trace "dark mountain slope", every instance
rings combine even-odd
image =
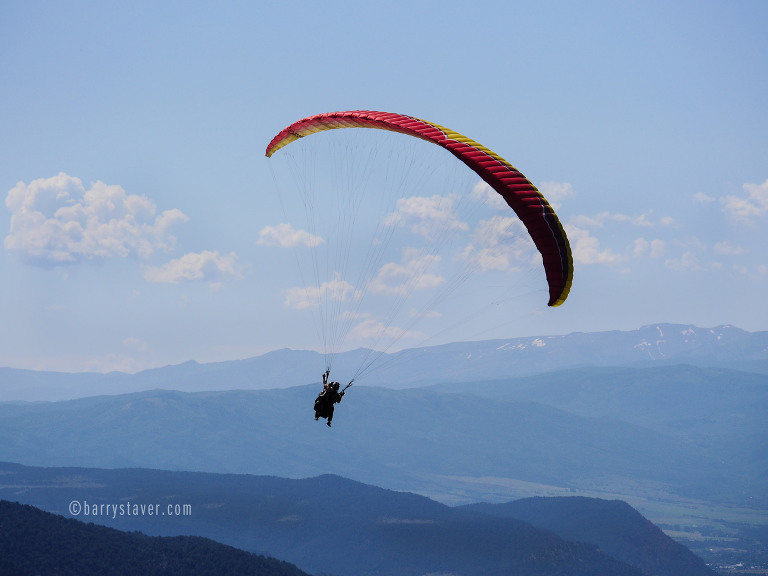
[[[130,576],[141,575],[228,576],[235,574],[262,576],[304,576],[304,572],[287,563],[249,553],[199,537],[149,537],[139,533],[128,533],[55,515],[30,506],[0,500],[0,573],[16,576],[37,576],[44,574],[63,576]]]

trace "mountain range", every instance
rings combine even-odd
[[[521,376],[587,366],[629,366],[638,367],[684,364],[706,367],[718,367],[768,374],[768,332],[747,332],[732,326],[701,328],[688,325],[656,324],[629,331],[614,331],[453,343],[437,346],[408,349],[395,353],[381,355],[361,348],[328,358],[315,352],[284,349],[247,359],[205,364],[189,361],[182,364],[147,370],[135,374],[117,373],[62,373],[0,368],[0,401],[62,400],[104,394],[119,394],[161,388],[188,391],[283,388],[317,382],[328,364],[332,362],[334,378],[347,381],[364,365],[375,359],[370,369],[358,378],[358,384],[396,388],[407,388],[445,382],[473,381]]]
[[[164,390],[54,402],[0,403],[0,459],[43,466],[133,467],[274,475],[297,478],[326,472],[385,487],[418,492],[449,503],[502,500],[526,496],[526,486],[531,485],[534,494],[614,494],[649,499],[691,499],[760,509],[768,508],[768,487],[763,470],[768,469],[768,376],[717,368],[667,366],[648,368],[586,368],[511,379],[398,390],[365,386],[351,388],[337,407],[333,430],[314,420],[312,406],[318,385],[278,389],[188,393]]]
[[[295,480],[274,477],[137,470],[106,470],[75,468],[33,468],[0,463],[0,496],[16,498],[66,516],[76,510],[79,519],[121,529],[168,536],[179,534],[202,536],[249,551],[285,560],[310,573],[344,576],[418,576],[423,574],[490,575],[512,574],[574,576],[708,576],[714,573],[700,559],[665,535],[625,503],[590,499],[537,499],[481,507],[451,507],[414,494],[383,489],[331,475]],[[109,503],[133,507],[155,502],[161,514],[145,515],[103,510]],[[188,508],[189,514],[166,514],[166,510]],[[529,518],[542,519],[546,526],[537,528]]]
[[[726,549],[768,549],[765,518],[768,507],[768,333],[750,333],[728,326],[706,329],[677,325],[655,325],[635,331],[462,343],[406,351],[382,357],[380,373],[372,372],[349,389],[338,409],[331,429],[313,419],[312,403],[319,390],[324,358],[314,352],[280,351],[247,360],[202,365],[191,363],[133,374],[68,374],[0,369],[0,440],[0,460],[45,467],[135,468],[243,474],[299,479],[331,474],[387,489],[417,493],[451,506],[508,502],[532,496],[585,496],[624,500],[703,556],[730,554]],[[333,377],[359,364],[365,350],[337,356]]]

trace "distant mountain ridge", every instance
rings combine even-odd
[[[36,468],[0,463],[0,498],[14,491],[27,502],[68,516],[68,502],[86,499],[91,503],[130,502],[189,503],[192,514],[182,516],[98,516],[87,520],[123,529],[161,535],[192,534],[291,562],[306,572],[354,576],[419,576],[425,574],[452,574],[456,576],[499,576],[518,573],[533,576],[711,576],[713,572],[681,545],[675,543],[628,506],[604,515],[606,506],[597,499],[583,499],[576,508],[568,506],[570,499],[557,500],[571,518],[572,538],[564,538],[513,516],[506,504],[481,511],[445,506],[422,496],[383,489],[331,475],[295,480],[274,477],[137,470],[104,470],[80,468]],[[600,550],[597,540],[608,540],[612,530],[632,535],[620,550],[631,563]],[[596,514],[603,518],[599,525],[588,525]],[[664,555],[659,557],[650,542],[664,549]],[[652,572],[642,566],[661,566]]]
[[[372,371],[359,380],[359,384],[403,389],[446,382],[477,381],[529,375],[570,368],[593,366],[646,366],[676,364],[726,368],[768,374],[768,332],[748,332],[728,325],[711,328],[672,324],[653,324],[636,330],[570,334],[562,336],[540,336],[456,343],[409,349],[382,356]],[[119,394],[161,388],[192,392],[217,390],[282,388],[317,382],[325,368],[325,358],[317,352],[282,349],[249,359],[203,364],[192,361],[133,374],[115,373],[102,374],[86,373],[76,374],[0,368],[0,401],[62,400],[104,394]],[[340,380],[351,378],[369,352],[363,349],[340,353],[334,360],[334,376]]]

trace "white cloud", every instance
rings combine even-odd
[[[636,217],[628,217],[624,220],[617,220],[621,222],[624,221],[630,222],[633,225],[639,227],[652,227],[655,225],[649,220],[648,213],[644,213]]]
[[[339,320],[358,320],[362,318],[368,318],[372,315],[370,313],[348,310],[344,310],[338,317]]]
[[[683,241],[678,241],[669,245],[676,247],[680,256],[667,259],[664,263],[668,269],[680,271],[721,271],[725,269],[723,263],[710,259],[710,252],[720,255],[737,255],[743,253],[741,247],[727,240],[715,244],[711,251],[706,244],[693,236]],[[737,266],[731,269],[737,270]]]
[[[732,270],[738,274],[747,275],[749,274],[749,268],[746,266],[739,264],[735,264],[732,266]]]
[[[521,221],[515,217],[494,216],[490,219],[479,222],[471,242],[465,248],[461,257],[483,272],[493,270],[500,271],[516,269],[514,265],[523,263],[528,264],[535,261],[538,257],[538,253],[527,231]]]
[[[103,258],[134,256],[147,259],[158,250],[171,250],[176,240],[170,233],[171,227],[179,222],[184,222],[189,219],[178,209],[167,210],[156,216],[157,206],[145,196],[128,195],[121,186],[94,182],[87,189],[80,179],[61,173],[55,177],[35,180],[28,184],[20,182],[7,193],[6,205],[12,215],[9,235],[5,238],[5,248],[20,255],[27,262],[39,265],[62,265]]]
[[[556,210],[560,208],[560,202],[566,198],[575,195],[571,184],[566,182],[545,181],[539,184],[538,189],[552,207]]]
[[[427,319],[428,318],[439,318],[443,317],[443,314],[435,310],[429,310],[423,311],[412,308],[408,313],[411,318]]]
[[[281,223],[274,226],[268,226],[262,229],[259,233],[258,245],[286,247],[289,248],[301,246],[314,247],[324,243],[324,239],[303,230],[295,230],[290,223]]]
[[[755,280],[761,280],[768,276],[768,266],[761,264],[750,266],[739,264],[734,264],[731,269],[736,273]]]
[[[651,249],[650,253],[651,257],[656,258],[662,257],[664,255],[666,244],[666,242],[660,239],[655,239],[651,241]]]
[[[733,255],[742,254],[745,250],[740,246],[735,244],[728,240],[723,240],[725,241],[717,242],[714,246],[714,253],[722,255]]]
[[[345,302],[359,299],[361,295],[360,291],[356,290],[353,285],[342,279],[337,275],[333,280],[323,283],[318,287],[301,287],[291,288],[287,290],[284,305],[286,307],[300,310],[318,307],[323,300]]]
[[[358,340],[379,341],[383,340],[394,341],[406,338],[425,338],[424,334],[417,331],[411,331],[398,327],[384,324],[383,322],[370,318],[358,324],[350,330],[349,337],[352,340]]]
[[[125,347],[141,353],[147,352],[149,348],[148,344],[144,341],[140,339],[133,337],[128,337],[123,340],[122,343]]]
[[[698,203],[705,204],[709,204],[717,200],[715,198],[711,197],[703,193],[699,192],[694,194],[694,201]]]
[[[468,225],[460,220],[454,211],[454,196],[436,196],[429,197],[412,197],[398,199],[395,212],[386,216],[383,222],[385,226],[403,226],[410,225],[412,232],[428,239],[432,239],[447,231],[459,230],[464,231],[469,229]]]
[[[768,214],[768,179],[761,184],[754,184],[748,183],[743,185],[744,194],[740,196],[732,195],[726,196],[721,199],[724,211],[736,220],[749,220],[754,217],[761,217]]]
[[[612,213],[605,211],[593,216],[578,215],[570,219],[575,225],[588,228],[602,228],[608,223],[627,223],[639,227],[654,227],[653,223],[649,218],[649,213],[644,213],[637,216],[631,216],[619,213]],[[667,225],[674,222],[671,217],[663,217],[660,222]]]
[[[162,266],[149,268],[143,276],[147,281],[155,283],[177,283],[185,281],[207,281],[216,283],[227,277],[239,278],[241,274],[240,267],[237,263],[237,256],[233,253],[226,256],[222,255],[217,251],[204,251],[200,253],[189,253]]]
[[[559,209],[561,201],[575,194],[574,193],[571,183],[548,181],[540,183],[538,189],[554,209]],[[479,201],[496,210],[508,210],[509,206],[500,194],[484,181],[479,181],[473,188],[472,197]]]
[[[575,264],[611,264],[619,260],[619,256],[609,249],[601,250],[599,241],[596,237],[592,236],[588,230],[581,229],[572,225],[566,225],[565,230],[570,243],[573,259]]]
[[[666,243],[662,240],[656,239],[649,241],[642,237],[635,240],[633,246],[633,255],[636,257],[642,256],[646,254],[653,258],[658,258],[664,255]]]
[[[428,271],[437,267],[440,262],[440,256],[432,254],[426,254],[421,251],[413,249],[405,249],[401,263],[390,262],[383,265],[379,270],[377,275],[370,283],[368,288],[372,293],[407,294],[414,290],[433,288],[440,286],[445,280],[442,276],[428,272]]]
[[[473,187],[472,193],[472,197],[476,200],[495,210],[506,210],[510,208],[502,196],[492,188],[489,184],[482,180]]]
[[[698,256],[693,251],[689,250],[684,252],[680,258],[669,259],[665,261],[665,266],[670,269],[675,270],[703,270],[704,266],[700,262]]]
[[[603,227],[603,220],[599,216],[575,215],[570,218],[570,222],[574,225],[585,228],[599,228]]]

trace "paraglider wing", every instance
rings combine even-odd
[[[549,306],[560,306],[567,297],[572,283],[573,265],[571,250],[566,234],[554,211],[544,197],[528,179],[504,159],[485,147],[462,135],[439,125],[413,117],[394,113],[370,111],[346,111],[314,115],[295,122],[276,135],[267,147],[266,156],[270,156],[283,147],[298,139],[321,131],[342,128],[372,128],[388,130],[420,138],[442,146],[463,162],[503,197],[525,226],[542,257],[549,289]]]

